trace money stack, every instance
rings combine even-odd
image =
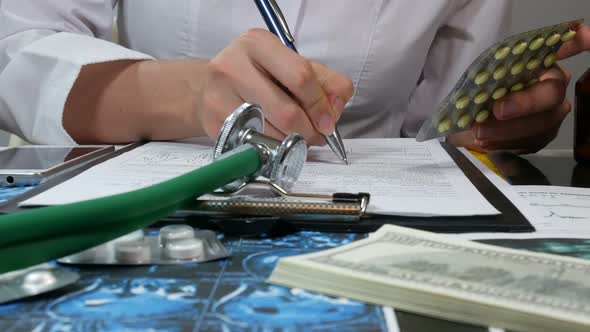
[[[424,315],[480,325],[494,326],[517,331],[590,331],[590,262],[573,258],[515,250],[481,244],[426,232],[387,225],[367,238],[348,245],[318,253],[282,258],[269,279],[271,283],[310,290],[364,301]]]

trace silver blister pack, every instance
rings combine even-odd
[[[582,19],[530,31],[510,37],[494,45],[481,54],[470,66],[461,77],[456,85],[444,100],[436,113],[424,122],[417,135],[417,141],[423,141],[445,136],[470,129],[475,122],[482,123],[493,116],[493,108],[494,102],[511,93],[521,91],[538,82],[540,77],[551,67],[555,64],[557,52],[563,43],[570,41],[575,37],[577,28],[583,23]]]
[[[146,234],[141,230],[132,233],[104,244],[58,260],[59,263],[81,265],[147,265],[156,264],[160,265],[189,263],[194,262],[204,262],[224,258],[230,255],[214,232],[206,230],[198,230],[186,225],[171,225],[160,228],[159,232],[150,232]]]
[[[79,278],[79,274],[64,268],[46,264],[42,264],[25,269],[2,274],[0,276],[0,304],[17,300],[45,293],[56,290],[77,282]]]

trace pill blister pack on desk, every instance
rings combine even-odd
[[[17,300],[53,291],[75,283],[79,278],[79,274],[64,268],[47,264],[43,264],[25,269],[2,274],[0,274],[0,304]]]
[[[146,234],[141,230],[132,233],[104,244],[58,260],[61,264],[92,265],[125,265],[178,264],[196,262],[204,262],[224,258],[230,255],[214,232],[206,230],[198,230],[186,225],[171,225],[162,227],[158,232],[150,232]]]
[[[571,40],[575,37],[577,28],[583,23],[582,19],[534,30],[507,38],[491,47],[479,56],[466,71],[452,90],[442,103],[438,111],[423,124],[416,138],[419,142],[445,136],[469,129],[475,123],[482,123],[493,116],[493,108],[494,102],[511,93],[521,91],[539,82],[539,77],[555,64],[557,53],[562,44]]]

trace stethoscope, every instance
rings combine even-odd
[[[287,190],[293,186],[301,174],[307,155],[307,148],[304,140],[299,134],[291,134],[282,142],[263,134],[264,116],[260,106],[246,103],[237,108],[225,121],[214,149],[212,163],[188,173],[149,187],[121,194],[70,204],[22,211],[0,217],[0,274],[57,259],[98,245],[150,225],[191,203],[199,196],[219,190],[234,193],[261,176],[277,186]]]
[[[307,157],[307,147],[303,137],[295,133],[291,134],[281,142],[264,134],[264,117],[262,109],[258,105],[246,103],[235,110],[226,120],[222,128],[214,149],[214,161],[226,154],[244,145],[250,145],[258,151],[263,161],[263,165],[258,172],[236,180],[222,187],[223,192],[236,192],[260,176],[267,178],[272,183],[286,190],[290,190],[299,177]]]

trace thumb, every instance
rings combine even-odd
[[[476,151],[482,153],[486,153],[487,151],[479,146],[474,134],[473,130],[467,130],[465,131],[459,132],[451,135],[447,137],[447,142],[457,147],[463,147],[473,151]]]
[[[590,51],[590,26],[585,25],[581,25],[576,31],[577,32],[576,37],[572,40],[563,44],[558,53],[558,59],[560,60],[574,56],[583,52]]]

